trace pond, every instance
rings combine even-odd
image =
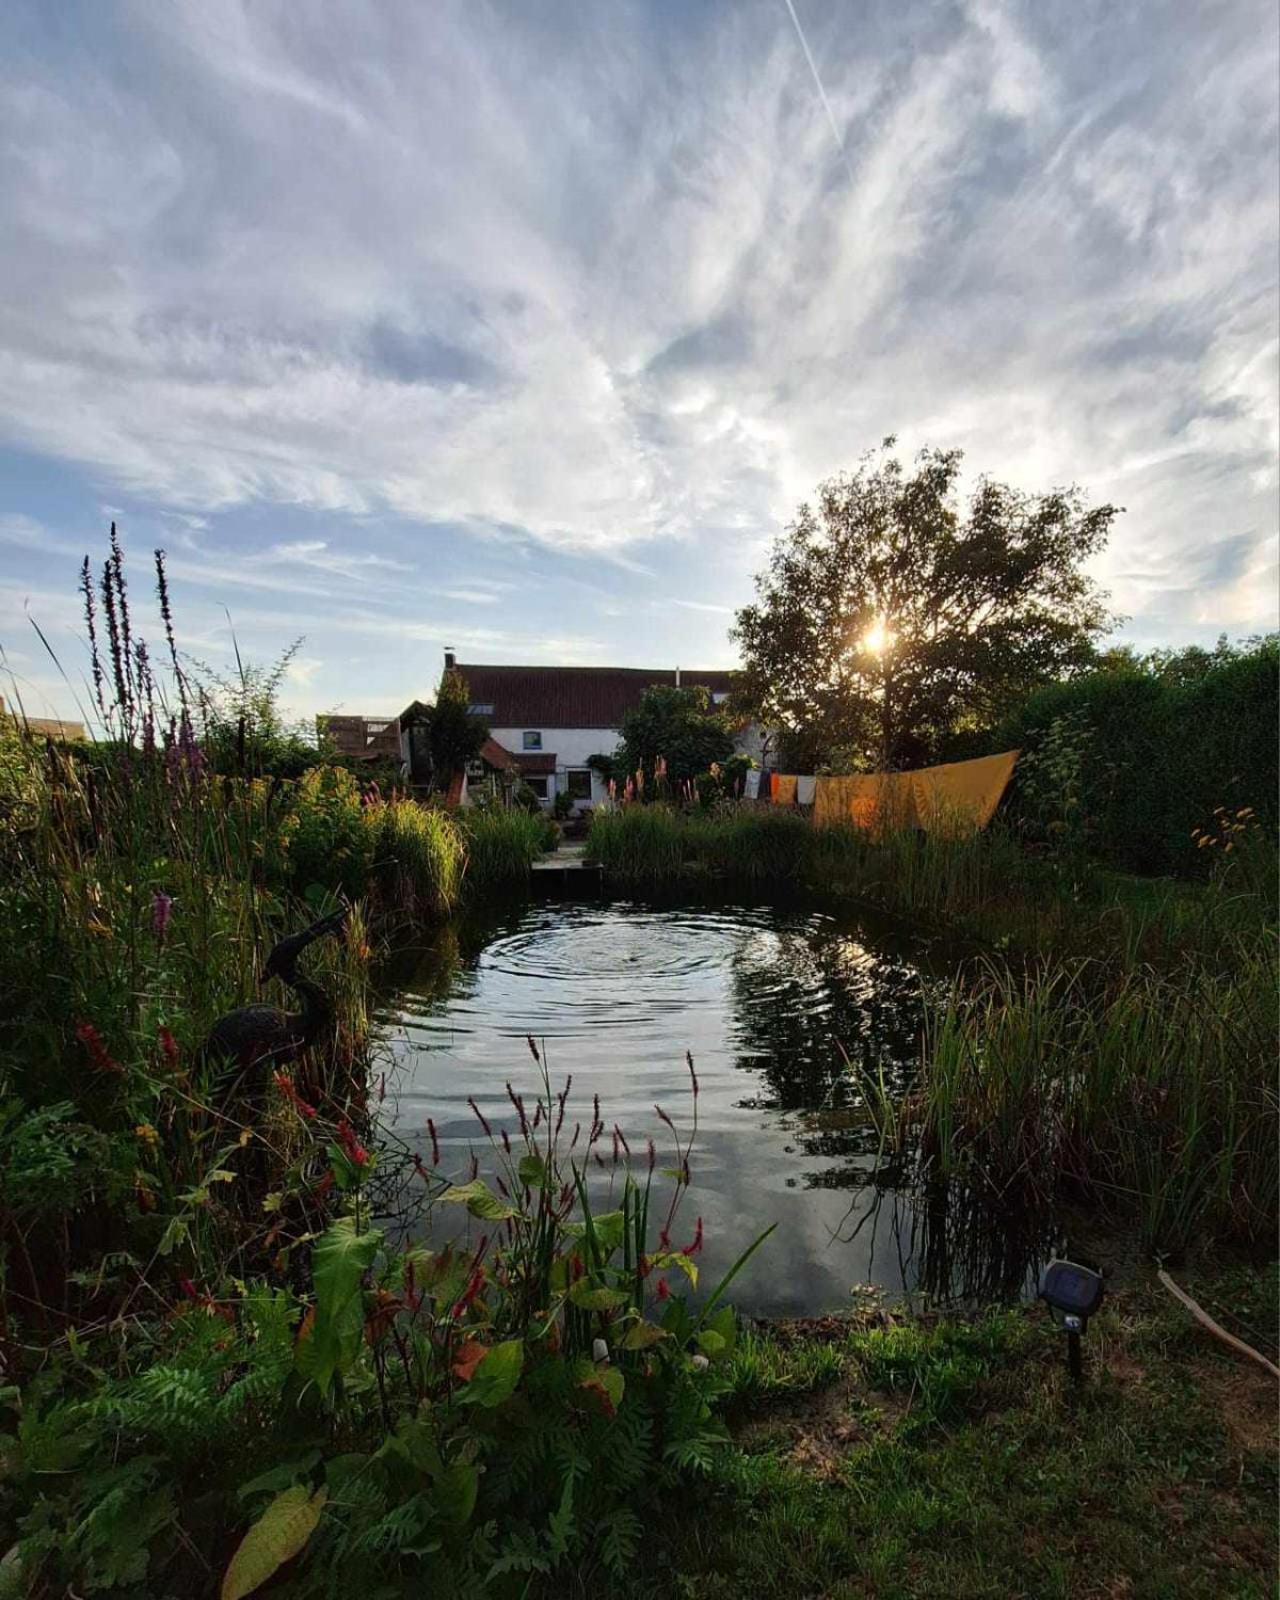
[[[471,1149],[493,1170],[469,1096],[496,1128],[517,1121],[505,1084],[534,1100],[539,1079],[526,1038],[543,1048],[555,1091],[573,1074],[566,1128],[591,1126],[594,1095],[608,1131],[595,1147],[605,1166],[591,1165],[595,1199],[607,1204],[615,1123],[644,1168],[645,1141],[655,1138],[660,1168],[676,1162],[674,1140],[654,1109],[660,1105],[686,1138],[692,1126],[693,1100],[686,1051],[692,1055],[699,1083],[697,1136],[690,1159],[692,1182],[671,1233],[677,1246],[692,1237],[698,1215],[704,1222],[703,1284],[713,1284],[752,1238],[773,1223],[776,1230],[733,1286],[738,1307],[756,1315],[811,1315],[847,1309],[865,1285],[892,1293],[924,1287],[940,1298],[1018,1286],[1030,1265],[1021,1244],[983,1230],[977,1239],[950,1210],[895,1191],[877,1169],[878,1139],[860,1105],[858,1072],[869,1069],[902,1088],[918,1062],[925,992],[955,972],[955,953],[859,915],[781,905],[555,901],[524,905],[450,926],[400,982],[378,1018],[396,1067],[387,1077],[387,1102],[398,1136],[426,1157],[428,1116],[439,1130],[444,1172],[465,1177]]]

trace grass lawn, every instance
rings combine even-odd
[[[735,1358],[737,1393],[729,1413],[734,1435],[705,1491],[655,1529],[648,1549],[661,1552],[633,1593],[715,1600],[752,1596],[950,1600],[1004,1597],[1141,1600],[1271,1596],[1276,1592],[1276,1384],[1260,1366],[1236,1356],[1206,1333],[1160,1288],[1149,1265],[1134,1263],[1117,1280],[1086,1341],[1087,1383],[1073,1398],[1064,1371],[1062,1339],[1041,1307],[988,1312],[971,1321],[927,1320],[783,1328],[744,1337]],[[1235,1269],[1189,1272],[1182,1282],[1223,1324],[1275,1359],[1277,1273]]]

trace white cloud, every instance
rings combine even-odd
[[[879,16],[799,6],[848,166],[842,168],[786,9],[773,3],[658,13],[638,1],[567,13],[460,4],[385,12],[317,0],[302,13],[255,4],[135,6],[72,53],[32,2],[1,76],[0,441],[87,468],[113,497],[138,496],[177,520],[175,574],[201,586],[326,601],[420,586],[423,606],[496,607],[505,591],[482,582],[434,581],[429,556],[440,525],[560,551],[606,554],[637,584],[666,571],[660,540],[696,546],[708,572],[736,583],[816,481],[896,429],[905,444],[964,445],[972,463],[1032,488],[1072,479],[1128,505],[1104,573],[1153,548],[1165,556],[1162,585],[1130,596],[1150,614],[1198,626],[1210,594],[1242,621],[1274,612],[1265,562],[1247,562],[1225,584],[1188,598],[1177,553],[1247,529],[1259,548],[1275,529],[1276,42],[1247,0],[1201,15],[1179,6],[1059,13],[976,0],[953,12],[910,3]],[[228,549],[214,514],[266,505],[329,519],[325,530]],[[374,524],[388,514],[416,524],[415,550],[378,544]],[[518,649],[521,636],[477,630],[498,649]]]

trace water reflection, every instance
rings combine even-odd
[[[890,1291],[933,1285],[961,1248],[935,1216],[925,1227],[919,1208],[877,1174],[878,1141],[860,1102],[853,1064],[905,1084],[918,1057],[924,988],[945,978],[954,964],[889,926],[811,908],[554,902],[495,912],[447,930],[407,975],[380,1017],[399,1069],[388,1078],[399,1136],[425,1155],[427,1116],[436,1120],[447,1170],[464,1177],[471,1150],[485,1148],[468,1096],[497,1127],[514,1122],[505,1084],[533,1087],[526,1035],[543,1041],[556,1084],[574,1075],[569,1117],[589,1122],[593,1096],[632,1143],[665,1133],[653,1110],[658,1103],[686,1128],[691,1110],[685,1050],[693,1052],[700,1080],[699,1129],[685,1219],[705,1218],[707,1276],[713,1281],[753,1235],[776,1221],[777,1231],[735,1285],[735,1301],[757,1314],[803,1314],[844,1308],[855,1285],[873,1284]],[[668,1134],[658,1141],[663,1162],[673,1157]],[[591,1182],[608,1187],[608,1161]]]

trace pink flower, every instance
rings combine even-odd
[[[153,897],[152,932],[159,942],[163,942],[171,919],[173,903],[172,897],[162,891],[157,891]]]
[[[666,1278],[659,1278],[656,1287],[656,1292],[658,1300],[665,1301],[669,1299],[670,1293]]]
[[[317,1115],[316,1108],[304,1100],[298,1092],[291,1078],[283,1072],[276,1072],[273,1080],[281,1092],[305,1120],[314,1120]]]
[[[167,1026],[161,1025],[158,1029],[158,1039],[162,1053],[166,1062],[170,1068],[176,1070],[179,1064],[179,1047],[173,1034]]]
[[[359,1142],[349,1122],[344,1117],[338,1124],[337,1133],[347,1159],[356,1167],[363,1167],[368,1164],[369,1158],[368,1152]]]
[[[88,1052],[91,1063],[96,1070],[122,1076],[124,1068],[111,1057],[96,1027],[91,1022],[85,1021],[76,1026],[76,1037]]]
[[[700,1251],[703,1245],[703,1219],[699,1216],[696,1222],[695,1233],[693,1241],[684,1247],[683,1254],[692,1255]]]

